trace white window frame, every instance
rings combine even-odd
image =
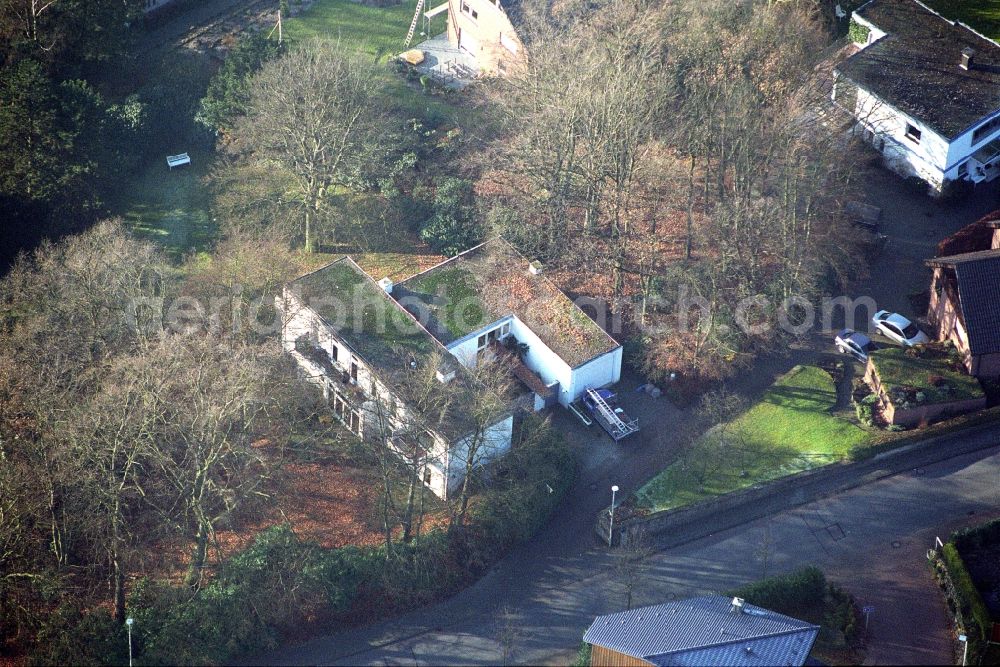
[[[922,137],[922,131],[913,124],[908,122],[905,122],[904,136],[915,144],[919,145]]]
[[[509,335],[510,327],[510,322],[506,322],[501,325],[490,329],[484,332],[477,337],[477,351],[481,352],[487,347],[491,341],[490,337],[492,334],[496,334],[493,340],[500,341]]]

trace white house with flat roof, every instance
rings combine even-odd
[[[362,440],[382,440],[404,461],[434,494],[446,500],[459,488],[471,468],[481,468],[510,450],[514,417],[508,406],[473,418],[470,404],[482,389],[465,369],[418,322],[347,256],[290,282],[275,303],[282,314],[282,343],[286,353],[295,359],[306,379],[320,387],[336,418]],[[422,406],[432,405],[430,415]]]
[[[511,446],[515,411],[570,404],[590,388],[605,387],[621,379],[622,346],[547,277],[538,262],[530,262],[505,241],[495,238],[397,284],[386,278],[376,281],[347,256],[290,282],[276,303],[282,314],[284,350],[296,360],[306,377],[321,388],[336,417],[361,439],[386,438],[399,456],[419,469],[424,482],[438,497],[447,498],[468,474],[469,466],[482,466],[507,452]],[[470,371],[486,360],[501,359],[514,378],[502,397],[504,408],[478,422],[472,417],[471,400],[481,388]],[[424,415],[419,405],[448,405],[443,415],[438,407]],[[427,400],[436,393],[448,394],[450,400]],[[416,383],[433,375],[437,382]]]
[[[500,347],[513,350],[538,381],[525,383],[535,392],[535,408],[539,409],[557,402],[567,407],[589,388],[604,387],[618,382],[621,374],[622,346],[545,275],[541,265],[530,261],[501,239],[492,239],[392,287],[392,295],[419,320],[426,323],[429,331],[466,367],[473,369],[481,358]]]

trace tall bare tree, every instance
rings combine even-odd
[[[377,63],[336,45],[317,41],[266,64],[252,80],[246,114],[234,129],[234,138],[248,160],[260,165],[265,172],[270,164],[289,176],[292,183],[292,202],[301,213],[301,232],[307,253],[314,249],[317,223],[328,216],[331,198],[338,188],[349,190],[364,187],[371,174],[384,160],[386,127],[384,123],[380,93],[382,71]]]

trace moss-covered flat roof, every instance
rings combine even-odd
[[[615,340],[545,276],[529,273],[527,259],[502,240],[494,239],[401,283],[394,288],[393,295],[426,324],[436,338],[446,345],[503,318],[513,315],[523,322],[551,349],[573,368],[620,346]]]
[[[961,371],[954,370],[944,351],[930,349],[919,352],[909,352],[902,348],[893,347],[877,350],[871,353],[870,358],[884,390],[890,397],[894,389],[906,389],[922,393],[925,399],[919,402],[926,404],[937,404],[962,400],[982,398],[985,394],[978,380]]]
[[[291,282],[292,291],[297,291],[304,304],[323,318],[381,379],[389,383],[395,393],[412,408],[423,413],[428,427],[453,440],[469,434],[477,426],[470,411],[477,392],[482,390],[464,367],[373,280],[349,258],[345,257]],[[439,370],[444,373],[455,372],[455,378],[444,385],[432,377]]]
[[[294,281],[293,286],[300,288],[304,303],[326,320],[367,361],[377,366],[389,369],[408,367],[411,359],[423,359],[439,350],[433,338],[424,330],[393,300],[351,260],[345,257]]]

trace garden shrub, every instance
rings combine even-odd
[[[72,605],[62,605],[48,618],[38,632],[35,651],[29,656],[28,665],[119,665],[128,663],[128,642],[125,627],[115,621],[106,610],[101,609],[85,614]]]
[[[210,81],[205,95],[200,101],[196,119],[198,123],[217,133],[230,129],[234,120],[239,116],[245,114],[249,97],[251,77],[267,62],[275,58],[281,53],[282,49],[277,43],[267,38],[262,32],[245,34],[240,37],[236,45],[230,52],[217,72]],[[282,11],[287,13],[287,3]]]
[[[833,584],[828,583],[827,598],[827,610],[824,616],[823,626],[841,632],[846,642],[851,642],[857,639],[860,629],[858,611],[852,596],[843,589]]]
[[[794,617],[816,618],[821,615],[822,636],[828,638],[836,637],[836,643],[850,642],[857,638],[859,630],[857,607],[852,596],[841,588],[827,581],[822,571],[815,567],[810,566],[783,576],[773,577],[749,584],[727,594],[742,598],[749,603],[773,611]]]
[[[431,217],[422,224],[420,231],[420,237],[431,245],[434,250],[448,256],[455,255],[474,246],[481,239],[481,232],[475,221],[472,182],[462,178],[444,177],[437,183],[433,200]]]
[[[872,392],[863,397],[860,401],[855,401],[855,408],[857,419],[866,426],[871,427],[875,427],[875,405],[878,400],[878,396]]]
[[[870,29],[858,23],[852,18],[849,25],[848,31],[848,35],[851,41],[856,44],[863,44],[867,43]]]

